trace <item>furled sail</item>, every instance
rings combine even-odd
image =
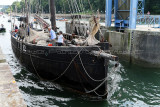
[[[94,45],[99,43],[101,41],[98,41],[95,37],[96,34],[100,28],[100,25],[99,21],[100,23],[100,18],[98,17],[92,16],[94,17],[91,17],[89,21],[90,29],[90,33],[87,39],[86,40],[86,45]]]

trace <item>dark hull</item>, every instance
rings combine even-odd
[[[57,47],[39,46],[20,42],[15,38],[12,35],[11,39],[12,47],[13,51],[18,59],[19,59],[20,63],[24,66],[31,72],[35,74],[40,78],[46,80],[53,80],[53,82],[56,82],[64,85],[74,90],[87,94],[100,97],[102,98],[106,98],[107,96],[107,81],[102,80],[102,79],[106,78],[107,76],[108,66],[106,61],[104,58],[100,58],[96,56],[90,54],[91,49],[92,50],[100,50],[96,47],[61,47],[55,46]],[[94,91],[89,92],[89,91],[94,89],[98,88]],[[80,50],[80,54],[76,54],[79,52]],[[97,81],[97,80],[101,80],[103,81]],[[104,83],[101,85],[99,84]]]

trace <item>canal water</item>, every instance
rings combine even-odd
[[[155,107],[159,107],[160,105],[160,69],[148,69],[139,67],[135,65],[130,65],[126,63],[122,62],[121,62],[119,67],[113,73],[113,71],[108,73],[108,89],[109,93],[107,99],[102,101],[98,101],[90,99],[85,96],[82,96],[72,92],[66,90],[62,87],[57,84],[52,83],[44,81],[42,81],[39,79],[34,75],[28,71],[22,66],[20,64],[13,54],[11,46],[10,35],[11,23],[8,23],[8,18],[6,15],[4,19],[1,15],[0,20],[0,24],[4,24],[5,28],[6,26],[7,32],[5,33],[1,33],[0,36],[0,46],[2,50],[5,55],[10,66],[13,74],[16,80],[21,92],[22,93],[28,107],[127,107]],[[58,27],[64,31],[64,22],[57,22]]]

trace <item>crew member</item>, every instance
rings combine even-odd
[[[58,40],[58,46],[62,46],[64,42],[63,32],[61,31],[59,31]]]
[[[15,27],[15,32],[18,32],[18,28],[16,24]]]
[[[4,26],[5,25],[1,24],[1,27],[4,28]]]
[[[56,39],[56,35],[54,30],[53,30],[49,27],[48,26],[48,30],[50,34],[50,38],[46,41],[49,42],[51,42],[53,46],[56,44],[55,39]]]
[[[21,27],[20,28],[17,33],[18,33],[18,38],[16,39],[21,40],[23,41],[25,34],[24,24],[23,24],[19,26]]]

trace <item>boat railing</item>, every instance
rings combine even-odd
[[[63,35],[65,39],[70,40],[74,39],[75,38],[79,38],[79,36],[74,34],[64,33]]]

